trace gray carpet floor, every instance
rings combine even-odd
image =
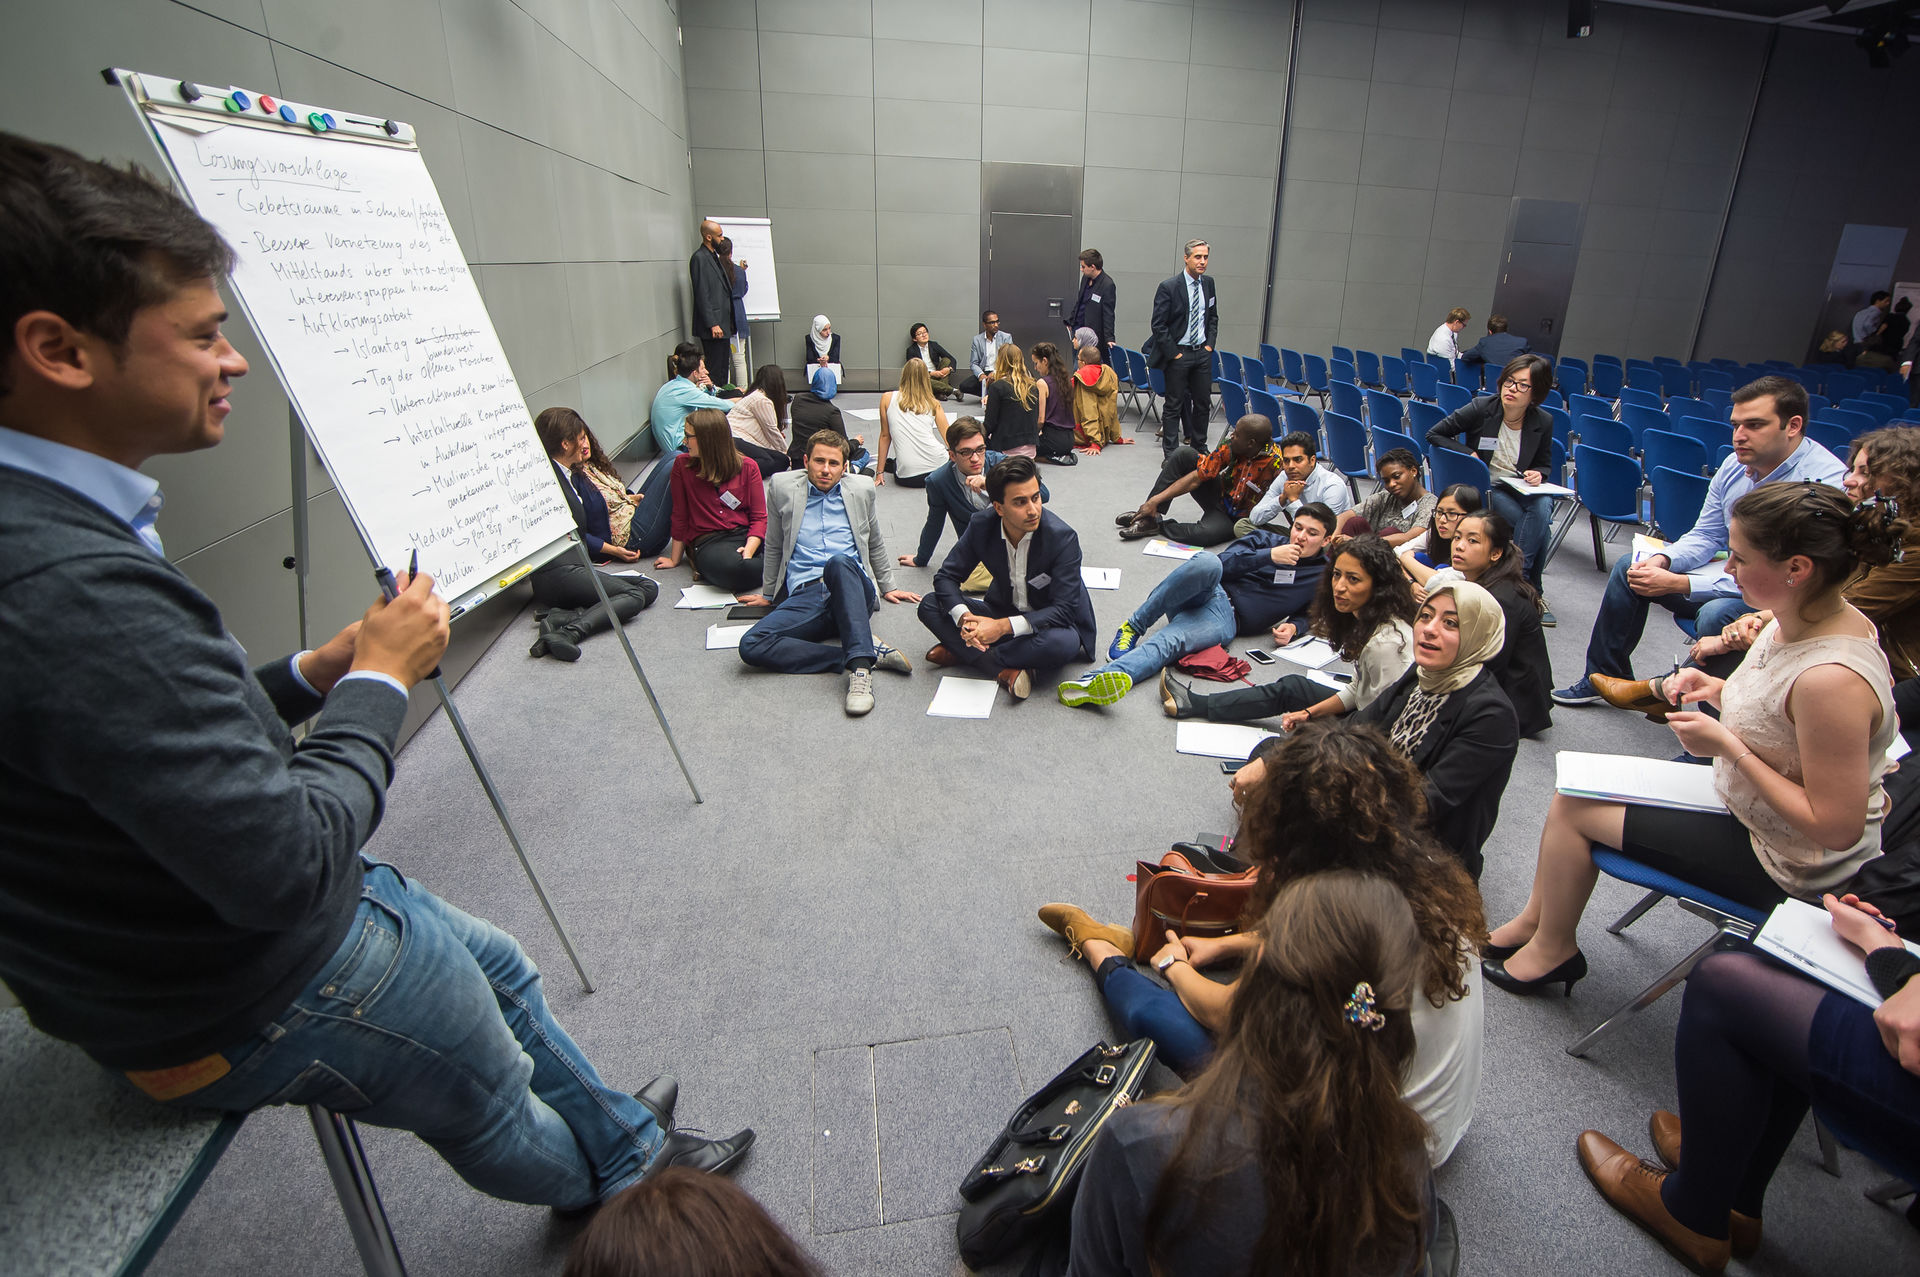
[[[694,804],[613,636],[594,639],[577,665],[527,658],[531,616],[506,634],[462,683],[456,697],[598,987],[584,994],[442,715],[403,750],[385,824],[368,850],[518,937],[544,970],[549,1001],[610,1082],[634,1088],[662,1070],[681,1078],[680,1122],[723,1134],[751,1124],[760,1138],[738,1178],[834,1274],[961,1273],[953,1235],[958,1180],[1022,1096],[1110,1030],[1086,969],[1034,917],[1039,903],[1068,899],[1117,922],[1130,920],[1132,863],[1198,831],[1231,829],[1226,783],[1215,761],[1174,753],[1174,727],[1146,688],[1109,710],[1066,710],[1046,687],[1021,706],[1000,698],[987,722],[926,717],[938,676],[920,658],[930,641],[907,606],[882,605],[875,632],[913,655],[914,676],[876,675],[878,708],[861,721],[842,715],[840,678],[763,675],[702,642],[719,613],[672,610],[687,570],[659,573],[664,595],[633,627],[640,655],[707,801]],[[1677,992],[1580,1060],[1562,1049],[1706,937],[1706,924],[1665,903],[1618,939],[1603,928],[1640,893],[1603,878],[1580,936],[1594,973],[1567,999],[1522,1000],[1489,990],[1484,1082],[1472,1127],[1438,1181],[1460,1221],[1468,1273],[1681,1272],[1664,1251],[1597,1197],[1577,1167],[1573,1140],[1590,1125],[1647,1154],[1646,1116],[1673,1103],[1671,1047]],[[252,1116],[154,1264],[157,1275],[359,1271],[302,1111],[270,1110]],[[410,1270],[482,1277],[558,1273],[574,1231],[538,1209],[494,1201],[467,1188],[427,1149],[403,1133],[362,1132]],[[1821,1171],[1809,1124],[1773,1184],[1760,1255],[1733,1270],[1775,1275],[1915,1272],[1920,1240],[1899,1215],[1861,1197],[1883,1175],[1848,1151],[1838,1180]],[[1522,745],[1481,882],[1491,920],[1503,921],[1525,901],[1559,747],[1672,756],[1669,730],[1600,706],[1558,711],[1552,730]],[[1160,457],[1146,431],[1140,444],[1045,473],[1056,511],[1081,531],[1087,565],[1123,569],[1119,590],[1093,593],[1103,639],[1172,565],[1114,537],[1112,515],[1141,501]],[[1576,676],[1602,586],[1583,521],[1546,574],[1559,628],[1547,632],[1559,683]],[[926,509],[922,492],[887,485],[878,500],[890,553],[911,552]],[[1639,659],[1663,668],[1684,640],[1656,609]],[[900,569],[903,588],[929,588],[932,570]]]

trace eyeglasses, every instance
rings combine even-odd
[[[1437,521],[1456,521],[1466,516],[1464,511],[1450,511],[1436,508],[1433,518]]]
[[[978,447],[954,449],[955,455],[964,458],[983,457],[987,450],[983,445]]]
[[[1514,388],[1532,390],[1532,382],[1530,378],[1524,378],[1516,376],[1503,378],[1500,383],[1501,389]]]

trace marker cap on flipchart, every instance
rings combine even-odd
[[[251,108],[252,99],[244,90],[233,89],[227,99],[228,109],[238,112],[243,112]]]
[[[276,113],[280,106],[272,96],[262,94],[258,100],[258,105],[263,112],[270,114]]]
[[[395,121],[390,119],[383,122],[382,126],[385,132],[390,136],[398,137],[401,131],[401,125]]]
[[[191,82],[181,80],[178,85],[178,93],[185,102],[196,102],[202,95],[198,87]]]
[[[277,113],[281,119],[289,123],[296,123],[298,118],[297,113],[292,106],[281,104],[278,109]]]
[[[312,131],[318,133],[325,132],[329,126],[327,119],[321,112],[311,112],[307,117],[306,121]]]

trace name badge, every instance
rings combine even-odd
[[[1274,569],[1273,578],[1273,583],[1277,585],[1288,585],[1294,583],[1296,576],[1296,570],[1289,568]]]
[[[1206,304],[1208,308],[1214,308],[1217,303],[1217,297],[1209,297]]]
[[[1037,588],[1043,588],[1051,584],[1051,579],[1050,574],[1043,573],[1039,575],[1029,578],[1028,584],[1032,587]]]
[[[1096,293],[1090,293],[1089,296],[1090,300],[1096,303],[1100,302],[1102,299],[1100,295]]]
[[[741,504],[740,500],[730,491],[724,491],[718,496],[721,503],[731,509],[738,509]]]
[[[1477,445],[1477,451],[1490,453],[1495,450],[1497,443],[1497,435],[1487,435],[1480,438]]]

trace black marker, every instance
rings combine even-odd
[[[390,601],[398,596],[399,591],[395,577],[391,570],[383,566],[376,569],[374,573],[376,582],[386,598]],[[409,570],[410,582],[418,573],[418,551],[416,546],[412,553]],[[437,679],[443,675],[437,664],[426,678]]]

